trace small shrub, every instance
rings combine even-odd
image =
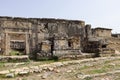
[[[93,58],[98,57],[100,57],[100,53],[95,53],[93,57]]]
[[[53,60],[56,61],[58,61],[58,57],[57,56],[53,56]]]

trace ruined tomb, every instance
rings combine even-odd
[[[0,54],[3,55],[11,55],[11,52],[15,50],[15,51],[22,52],[22,55],[28,55],[31,57],[40,59],[44,57],[50,58],[54,56],[58,56],[77,55],[81,55],[82,52],[99,52],[99,49],[103,47],[103,48],[107,45],[101,46],[101,43],[98,41],[91,41],[90,38],[95,37],[111,37],[111,29],[107,29],[101,28],[91,29],[91,25],[85,25],[85,23],[84,21],[76,20],[72,20],[56,19],[48,18],[50,19],[44,18],[29,18],[11,17],[2,17],[1,15],[0,20]],[[102,40],[104,40],[103,38]]]

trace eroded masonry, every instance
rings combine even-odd
[[[22,18],[4,17],[0,17],[0,54],[3,55],[11,55],[17,51],[18,54],[28,55],[37,56],[38,58],[45,57],[57,56],[64,55],[75,55],[88,52],[94,53],[92,52],[99,52],[107,48],[107,42],[106,37],[111,37],[111,29],[101,28],[99,28],[91,29],[91,25],[86,25],[84,21],[71,20],[55,19],[49,19],[31,18]]]

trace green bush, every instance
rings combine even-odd
[[[53,60],[56,61],[58,61],[58,57],[57,56],[53,56]]]

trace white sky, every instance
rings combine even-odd
[[[27,17],[44,18],[56,18],[69,19],[78,20],[82,20],[86,22],[86,24],[91,24],[93,28],[94,27],[101,27],[112,28],[114,33],[120,33],[120,0],[0,0],[0,16],[4,16],[21,17]]]

